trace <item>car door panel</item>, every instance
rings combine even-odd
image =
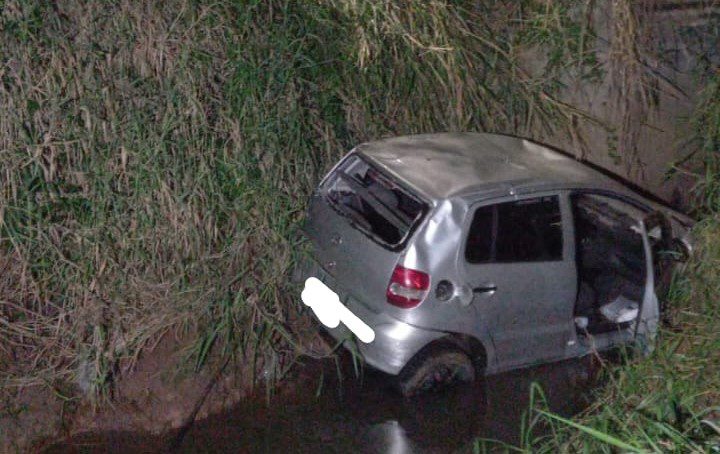
[[[569,209],[565,199],[558,194],[548,194],[520,199],[496,200],[491,203],[481,204],[471,211],[473,219],[468,227],[467,248],[475,247],[483,253],[503,258],[504,263],[495,263],[491,260],[481,263],[470,263],[483,258],[466,254],[464,268],[468,285],[475,290],[472,303],[487,321],[495,349],[499,369],[527,364],[563,356],[567,342],[572,336],[572,312],[576,291],[576,273],[572,256],[572,231],[562,227],[567,224],[563,221],[559,226],[562,244],[560,254],[552,260],[543,260],[542,254],[538,257],[531,257],[533,247],[526,237],[510,248],[514,254],[527,261],[512,261],[497,251],[498,244],[483,243],[482,237],[476,240],[471,233],[476,228],[491,231],[493,236],[502,235],[496,212],[489,206],[529,202],[545,197],[554,197],[561,220],[567,217]],[[494,220],[477,221],[478,216],[482,213],[489,217],[491,212]],[[532,223],[525,223],[523,227],[532,229]],[[511,205],[511,209],[518,209],[519,205]],[[494,241],[502,245],[503,241]]]

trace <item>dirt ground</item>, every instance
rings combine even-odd
[[[183,357],[183,341],[167,336],[155,349],[140,358],[129,379],[120,379],[110,399],[99,402],[95,409],[89,402],[78,405],[78,398],[64,398],[49,387],[26,387],[4,395],[4,405],[0,412],[0,452],[36,451],[60,439],[85,431],[139,431],[153,433],[160,433],[181,427],[198,404],[202,402],[197,414],[199,419],[226,409],[241,400],[252,386],[236,364],[226,369],[232,373],[225,373],[213,386],[205,400],[203,396],[218,365],[212,365],[196,373],[187,364]]]

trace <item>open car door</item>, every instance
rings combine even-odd
[[[654,338],[659,324],[660,316],[660,309],[657,295],[655,287],[655,279],[656,275],[654,265],[653,246],[649,235],[655,228],[654,213],[639,222],[639,229],[642,236],[645,253],[647,271],[646,276],[646,283],[644,295],[640,303],[639,312],[634,328],[633,336],[636,341],[640,341],[642,348],[649,352],[652,348]]]
[[[652,337],[656,331],[659,319],[658,297],[655,288],[656,283],[655,252],[663,247],[663,233],[662,218],[650,216],[642,209],[626,200],[604,194],[582,192],[572,195],[576,241],[576,257],[578,273],[578,295],[574,313],[577,333],[582,344],[591,344],[596,348],[601,349],[630,341],[637,336]]]

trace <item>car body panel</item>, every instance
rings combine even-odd
[[[396,137],[358,145],[353,151],[366,157],[390,174],[405,182],[434,203],[456,196],[473,197],[505,188],[507,193],[514,194],[530,193],[551,189],[582,189],[601,190],[629,197],[653,209],[659,210],[668,216],[672,222],[676,237],[686,240],[686,246],[692,247],[692,242],[687,236],[689,226],[695,223],[693,219],[658,200],[601,169],[552,148],[526,139],[498,134],[476,133],[441,133]]]
[[[475,294],[471,303],[479,314],[485,314],[497,356],[507,366],[556,358],[562,356],[566,345],[573,335],[572,312],[577,293],[573,230],[569,205],[564,194],[552,191],[534,194],[530,197],[508,197],[489,199],[478,204],[474,208],[511,201],[551,196],[557,196],[560,205],[563,246],[562,260],[549,261],[470,264],[461,256],[458,260],[461,270],[460,279],[472,287],[489,287],[497,290]],[[465,237],[469,227],[466,222]]]
[[[306,234],[314,243],[314,258],[334,280],[333,290],[340,295],[341,300],[351,294],[367,306],[378,312],[385,308],[376,302],[385,300],[385,291],[389,277],[398,260],[397,253],[389,250],[372,241],[363,233],[351,225],[346,218],[339,215],[320,197],[314,196],[310,202],[309,217],[322,221],[306,225]]]
[[[399,179],[413,183],[419,191],[434,200],[446,199],[456,195],[474,192],[478,189],[509,183],[515,185],[533,186],[545,183],[564,183],[585,182],[594,185],[614,185],[613,181],[570,157],[528,140],[497,134],[461,133],[430,134],[396,137],[358,146],[355,151],[368,157]]]

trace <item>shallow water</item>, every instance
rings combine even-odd
[[[560,362],[488,377],[475,383],[405,401],[389,387],[389,377],[380,373],[367,371],[357,378],[347,366],[344,380],[339,380],[333,362],[313,362],[304,366],[284,395],[271,398],[259,397],[239,404],[231,410],[196,422],[187,434],[179,448],[180,452],[345,452],[401,453],[471,452],[476,438],[488,438],[514,444],[519,441],[523,414],[528,407],[531,382],[537,382],[544,390],[551,410],[565,416],[570,416],[585,407],[596,375],[589,359]],[[48,452],[152,452],[164,449],[176,434],[169,433],[159,437],[135,433],[112,432],[79,435],[64,443],[53,446]],[[540,427],[534,434],[543,434]]]

